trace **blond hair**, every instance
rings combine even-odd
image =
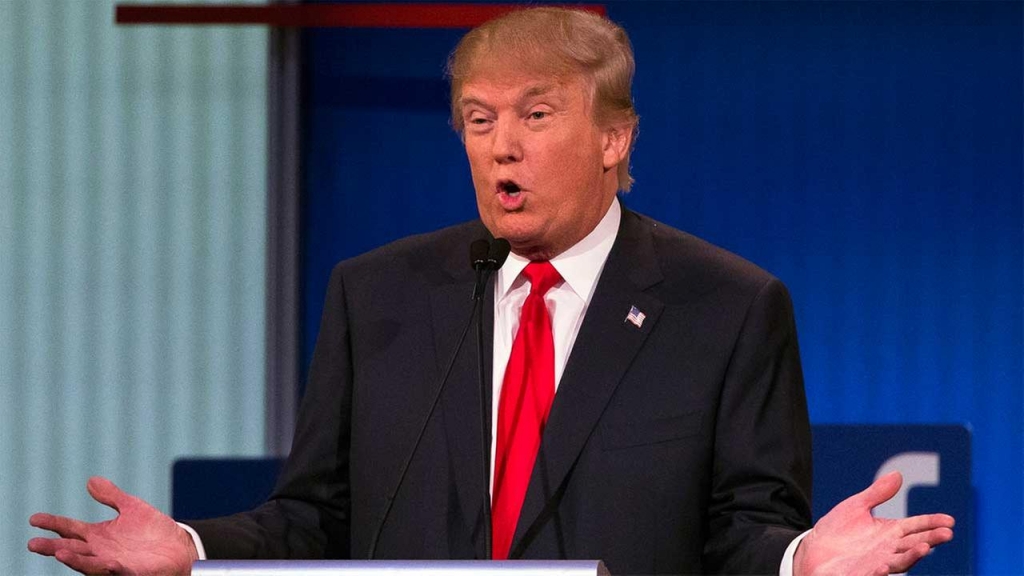
[[[513,63],[513,68],[562,77],[580,74],[591,88],[595,123],[604,128],[612,124],[630,124],[633,143],[637,135],[638,121],[631,95],[631,86],[635,67],[632,49],[626,32],[618,25],[592,12],[554,7],[539,7],[514,11],[475,28],[463,37],[449,58],[447,71],[451,84],[451,106],[453,127],[461,134],[464,128],[460,107],[461,87],[476,72],[478,65],[506,64]],[[629,173],[629,158],[633,144],[617,169],[618,185],[621,190],[628,191],[633,181]]]

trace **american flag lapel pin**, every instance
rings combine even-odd
[[[644,321],[647,316],[642,312],[635,306],[631,306],[631,308],[625,320],[635,325],[637,328],[641,328]]]

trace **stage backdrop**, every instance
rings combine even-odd
[[[626,205],[735,251],[779,276],[790,288],[795,302],[812,419],[816,423],[968,423],[973,430],[978,574],[1024,573],[1022,486],[1024,415],[1022,408],[1022,5],[1018,3],[611,3],[608,14],[630,31],[638,62],[635,95],[642,126],[632,168],[638,181]],[[316,335],[327,278],[334,262],[411,233],[427,231],[475,216],[468,166],[448,119],[444,61],[461,32],[438,30],[315,30],[306,33],[306,72],[304,316],[307,360]]]

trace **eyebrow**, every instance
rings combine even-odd
[[[490,105],[479,99],[470,97],[471,98],[460,98],[459,103],[460,110],[464,110],[467,106],[475,105],[488,110],[493,110],[493,106]]]
[[[556,86],[555,84],[541,84],[532,86],[524,91],[517,100],[521,101],[530,98],[543,95],[555,90]]]
[[[517,103],[521,104],[525,100],[550,93],[556,89],[558,85],[551,83],[543,83],[530,86],[520,93],[516,99]],[[474,97],[466,97],[459,100],[460,110],[468,106],[475,105],[488,110],[493,110],[494,106]]]

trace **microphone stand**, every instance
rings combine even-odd
[[[482,477],[484,482],[483,499],[484,559],[492,559],[492,528],[490,482],[490,460],[491,430],[487,416],[489,409],[485,402],[489,396],[485,375],[483,315],[482,312],[476,316],[477,338],[477,356],[480,410],[481,450]],[[475,301],[474,311],[482,309],[484,287],[491,273],[499,269],[504,263],[510,251],[510,244],[506,239],[498,238],[490,245],[485,264],[478,267],[474,259],[474,266],[477,270],[477,281],[473,296]]]
[[[484,361],[484,343],[483,314],[476,315],[478,381],[479,385],[481,454],[483,489],[483,519],[485,554],[483,558],[488,560],[492,558],[492,530],[490,484],[490,459],[491,429],[487,415],[489,411],[485,401],[489,396],[487,392]],[[483,302],[483,289],[474,292],[474,311],[481,309]],[[483,274],[478,270],[477,286],[484,284],[479,277]]]

